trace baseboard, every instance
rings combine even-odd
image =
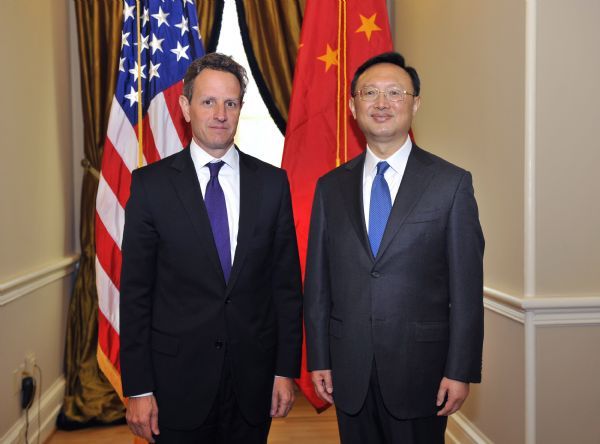
[[[470,422],[468,418],[459,412],[449,416],[446,434],[446,440],[447,444],[493,444],[493,442],[486,437],[474,424]]]
[[[55,429],[55,422],[64,400],[65,383],[65,379],[62,375],[43,393],[39,404],[40,420],[40,428],[38,431],[38,400],[37,398],[29,411],[29,442],[33,443],[38,441],[38,433],[40,443],[45,442]],[[25,412],[0,440],[0,444],[20,444],[25,443]]]

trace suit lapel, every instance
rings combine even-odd
[[[406,168],[382,239],[377,258],[381,258],[403,224],[406,218],[420,199],[432,178],[434,173],[431,160],[425,156],[425,152],[415,145],[412,150],[408,160]]]
[[[191,221],[195,231],[199,238],[202,248],[207,252],[211,262],[224,280],[223,272],[220,263],[203,197],[201,191],[197,175],[191,156],[189,146],[174,157],[171,166],[176,171],[172,178],[172,181],[177,194],[183,205]]]
[[[263,191],[262,189],[263,185],[259,174],[257,174],[257,166],[251,157],[238,150],[240,160],[239,164],[240,170],[240,212],[237,244],[231,274],[228,283],[228,291],[232,288],[239,274],[248,250],[248,245],[254,231],[260,204],[260,197]]]
[[[363,196],[363,172],[365,157],[365,152],[343,166],[348,172],[340,177],[340,189],[343,196],[346,208],[349,213],[349,218],[363,247],[371,258],[374,259],[372,253],[369,242],[364,215]]]

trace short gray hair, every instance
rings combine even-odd
[[[231,57],[217,52],[206,55],[193,61],[188,68],[184,77],[183,95],[191,102],[193,91],[193,84],[196,77],[205,69],[210,69],[218,71],[227,72],[233,74],[237,79],[240,85],[241,95],[241,100],[244,97],[248,81],[246,70]]]

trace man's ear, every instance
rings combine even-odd
[[[419,96],[415,97],[414,96],[412,115],[414,116],[417,112],[420,106],[421,102],[421,97]]]
[[[190,105],[189,101],[186,96],[180,94],[179,99],[179,104],[186,122],[190,122],[191,121],[189,109]]]
[[[352,96],[349,100],[348,105],[349,103],[349,107],[354,118],[355,120],[356,118],[356,111],[354,101],[355,98],[353,97]]]

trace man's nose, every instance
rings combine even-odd
[[[389,101],[385,92],[384,91],[380,91],[375,101],[375,106],[378,108],[385,108],[389,107]]]
[[[227,120],[227,114],[226,110],[225,105],[224,103],[216,103],[214,110],[214,117],[216,120],[223,121]]]

